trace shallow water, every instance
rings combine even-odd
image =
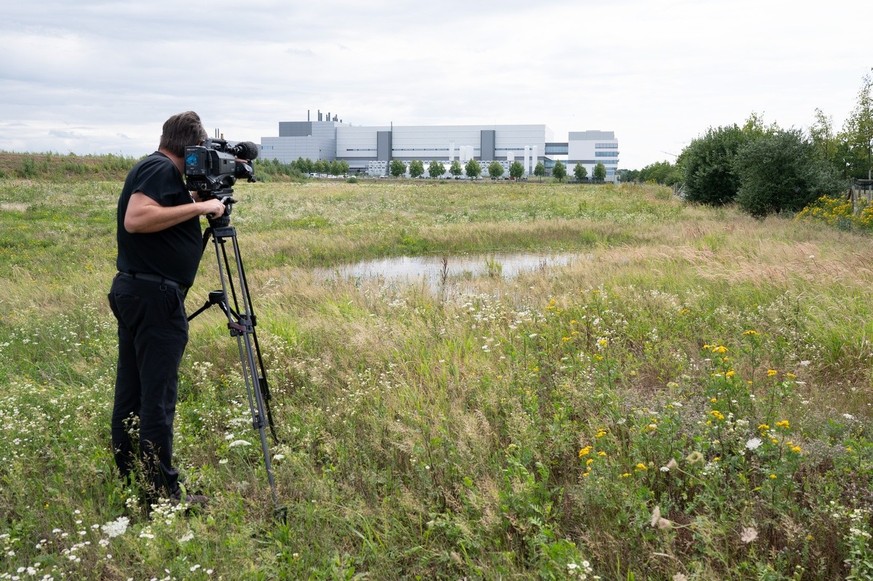
[[[524,272],[547,269],[569,265],[579,261],[590,260],[590,256],[576,253],[547,254],[537,253],[516,253],[508,254],[438,257],[400,257],[372,260],[339,266],[331,269],[318,269],[315,275],[329,279],[351,279],[355,280],[374,279],[415,283],[425,282],[433,287],[445,281],[462,280],[486,276],[497,278],[511,279]]]

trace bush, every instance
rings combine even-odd
[[[832,195],[840,191],[844,186],[829,165],[819,157],[812,143],[797,129],[777,131],[749,142],[738,151],[733,166],[740,183],[736,201],[743,210],[756,217],[763,217],[769,214],[785,211],[798,212],[820,197]]]
[[[733,202],[739,189],[739,179],[735,172],[733,162],[738,151],[751,137],[736,125],[714,129],[710,128],[704,136],[694,140],[683,151],[679,161],[683,169],[686,196],[689,201],[718,206]]]

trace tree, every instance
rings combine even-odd
[[[515,160],[510,166],[509,171],[510,176],[513,180],[517,180],[521,178],[524,174],[525,169],[522,163]]]
[[[734,170],[733,162],[739,148],[748,141],[747,135],[736,124],[715,129],[710,128],[704,136],[693,140],[680,154],[678,163],[682,166],[686,196],[691,201],[714,205],[722,205],[730,203],[735,199],[739,188],[739,179]]]
[[[820,156],[814,143],[805,137],[800,130],[792,129],[769,134],[749,142],[739,149],[733,164],[740,184],[736,200],[739,207],[755,217],[762,217],[784,211],[799,211],[822,195],[834,195],[844,187],[834,168]]]
[[[534,169],[534,175],[540,178],[542,178],[545,174],[545,168],[543,163],[542,162],[538,162]]]
[[[457,178],[463,174],[463,168],[458,160],[453,160],[449,170],[450,174]]]
[[[414,160],[410,162],[409,169],[410,176],[413,178],[418,178],[424,174],[424,166],[423,161],[419,160]]]
[[[406,164],[400,160],[395,159],[391,161],[389,168],[390,174],[394,177],[399,177],[406,173]]]
[[[838,139],[834,132],[833,127],[832,119],[824,114],[820,109],[816,108],[814,116],[815,120],[809,129],[809,134],[811,141],[819,156],[839,170],[843,169],[843,161],[837,159],[840,144]]]
[[[565,165],[559,160],[557,160],[552,170],[552,175],[561,183],[567,174]]]
[[[437,178],[445,174],[446,170],[444,164],[435,160],[431,161],[428,167],[428,173],[431,178]]]
[[[593,172],[593,178],[595,182],[604,182],[606,177],[606,170],[605,166],[602,162],[598,162],[595,166]]]
[[[505,171],[503,165],[498,161],[493,161],[489,164],[488,169],[489,177],[495,179],[501,177]]]
[[[873,76],[868,74],[863,77],[863,84],[858,94],[858,98],[855,108],[846,120],[844,128],[849,151],[853,154],[846,162],[850,164],[855,160],[862,160],[860,164],[856,162],[854,167],[850,168],[854,177],[861,177],[866,174],[868,179],[873,178]]]
[[[587,169],[580,163],[576,163],[574,170],[574,174],[578,182],[581,182],[587,178]]]
[[[668,161],[661,161],[646,166],[641,170],[639,170],[636,177],[640,182],[649,183],[656,183],[666,185],[672,185],[682,180],[679,169]]]
[[[468,177],[472,179],[478,178],[481,174],[482,170],[481,166],[478,161],[474,159],[470,159],[467,163],[465,167],[465,172]]]

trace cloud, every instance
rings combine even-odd
[[[630,0],[599,3],[564,1],[439,2],[324,0],[315,5],[259,0],[242,4],[225,0],[129,2],[33,0],[5,7],[0,29],[7,53],[0,67],[4,98],[0,104],[0,149],[86,153],[113,152],[140,155],[154,150],[163,120],[180,110],[197,109],[206,124],[233,139],[253,140],[277,134],[279,121],[304,119],[307,110],[329,111],[357,125],[523,123],[547,124],[561,140],[568,132],[589,129],[614,130],[621,144],[622,167],[638,167],[669,157],[711,126],[741,122],[754,111],[785,127],[809,125],[816,107],[833,117],[837,128],[852,107],[863,75],[870,69],[865,37],[844,33],[853,22],[873,21],[873,6],[848,0],[833,0],[826,8],[792,4],[779,0],[668,0],[658,3]]]

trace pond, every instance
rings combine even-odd
[[[592,256],[576,253],[559,253],[555,254],[533,253],[514,253],[506,254],[472,255],[440,257],[398,257],[364,261],[352,264],[341,265],[330,269],[316,269],[316,276],[329,279],[351,279],[355,280],[374,279],[414,283],[424,282],[431,286],[435,287],[444,282],[458,280],[466,280],[478,277],[488,277],[510,279],[524,272],[567,266],[580,261],[590,261]]]

